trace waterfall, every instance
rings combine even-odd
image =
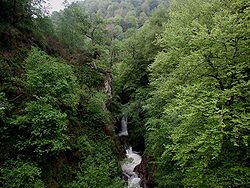
[[[120,137],[126,137],[126,139],[123,139],[123,144],[126,150],[126,157],[121,163],[122,170],[124,175],[128,178],[128,188],[141,188],[140,184],[141,180],[136,172],[134,172],[135,167],[141,163],[142,159],[140,155],[139,155],[135,152],[133,152],[132,148],[129,144],[127,140],[128,135],[127,124],[127,118],[125,117],[123,117],[121,121],[122,129],[120,133],[119,134]]]
[[[106,78],[104,83],[105,89],[106,94],[107,92],[108,98],[108,99],[106,103],[106,107],[110,112],[112,103],[112,96],[113,98],[112,93],[112,73],[107,71],[105,74],[106,74]]]
[[[127,118],[123,117],[121,121],[122,129],[120,133],[119,132],[119,136],[128,136],[127,125]]]

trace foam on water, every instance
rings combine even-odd
[[[126,149],[126,157],[121,163],[122,170],[124,175],[127,176],[128,180],[128,188],[141,188],[140,183],[141,179],[138,176],[134,171],[135,167],[141,163],[142,159],[140,155],[135,152],[132,151],[132,147],[130,145],[130,147]],[[127,125],[127,118],[123,117],[121,122],[122,126],[122,130],[121,131],[119,134],[119,136],[128,136]],[[124,143],[124,145],[128,145],[128,143]]]

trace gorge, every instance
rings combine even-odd
[[[90,0],[65,2],[65,9],[49,14],[43,4],[43,0],[0,0],[0,187],[9,188],[80,188],[157,188],[173,187],[177,188],[204,187],[237,188],[250,187],[250,176],[250,50],[250,4],[248,0]]]

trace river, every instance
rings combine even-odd
[[[137,152],[133,151],[133,149],[130,145],[128,141],[128,136],[129,136],[128,132],[127,123],[127,118],[125,117],[123,117],[121,121],[122,128],[120,134],[119,132],[119,136],[124,138],[124,137],[126,138],[121,140],[123,140],[123,144],[126,151],[126,157],[122,162],[121,160],[121,165],[123,173],[128,179],[128,188],[141,188],[140,184],[141,180],[137,173],[135,172],[134,171],[135,167],[141,163],[142,159],[140,155]]]

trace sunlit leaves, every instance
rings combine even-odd
[[[170,19],[162,36],[158,41],[164,50],[156,56],[155,62],[150,66],[151,76],[151,85],[154,89],[145,107],[149,114],[148,125],[148,152],[154,155],[158,164],[159,176],[175,177],[175,172],[180,170],[184,173],[183,180],[175,180],[180,186],[183,182],[187,187],[222,187],[242,185],[247,185],[248,181],[243,174],[241,176],[234,173],[233,166],[238,165],[240,171],[248,174],[250,169],[246,170],[246,162],[249,158],[249,122],[249,76],[249,65],[246,60],[250,56],[246,50],[249,46],[249,39],[246,34],[249,23],[246,19],[248,7],[245,2],[231,1],[226,2],[217,0],[211,1],[198,0],[185,2],[177,0],[172,3]],[[164,171],[164,164],[170,160],[163,161],[161,157],[169,156],[175,166],[175,170]],[[236,181],[229,181],[226,176],[235,177]],[[159,184],[164,184],[164,180],[159,180]],[[166,147],[162,150],[161,144]]]
[[[26,60],[27,77],[26,84],[28,88],[29,93],[34,96],[38,98],[45,98],[53,102],[64,105],[74,107],[78,104],[79,100],[80,91],[77,79],[74,74],[72,67],[64,63],[60,62],[56,59],[47,55],[47,54],[35,48],[34,47]]]
[[[54,108],[49,104],[47,104],[43,100],[36,101],[28,103],[25,109],[25,115],[17,117],[18,118],[11,123],[18,127],[20,130],[25,131],[25,134],[21,134],[19,143],[16,146],[18,150],[25,150],[30,147],[35,153],[40,154],[54,153],[60,151],[64,150],[67,139],[65,132],[67,128],[67,123],[66,114],[62,113],[58,110]]]
[[[25,82],[29,95],[33,100],[26,103],[26,107],[23,112],[12,121],[11,124],[17,127],[20,131],[16,146],[17,150],[22,151],[30,150],[36,154],[40,155],[56,153],[65,150],[67,139],[66,132],[68,124],[67,115],[63,111],[65,107],[76,108],[79,102],[80,95],[80,91],[76,76],[74,74],[72,67],[58,60],[35,48],[33,48],[26,60],[26,78]]]
[[[86,108],[87,116],[84,121],[85,121],[86,125],[90,126],[91,127],[95,127],[102,128],[105,123],[107,123],[110,118],[110,114],[106,109],[105,102],[106,104],[107,96],[103,93],[94,91],[88,94],[90,94],[90,95],[85,97],[88,102],[87,101]]]

